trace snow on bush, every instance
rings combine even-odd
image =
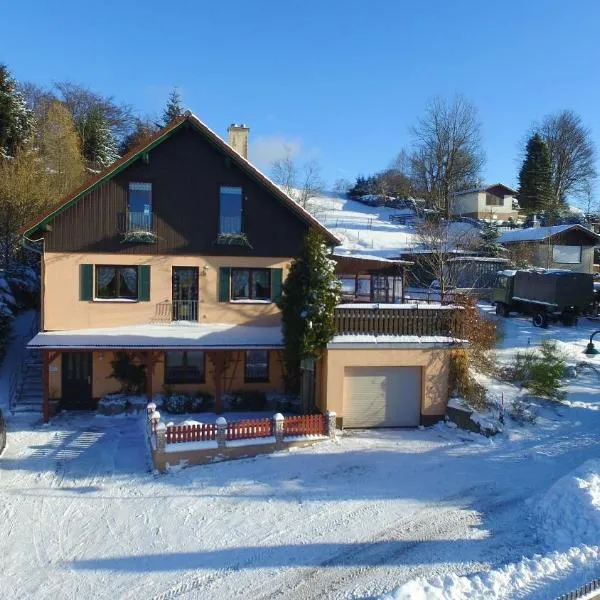
[[[552,486],[535,507],[534,512],[536,519],[540,524],[540,532],[544,542],[548,548],[562,550],[583,544],[600,544],[600,459],[592,459],[587,461],[577,469],[560,479]]]
[[[202,412],[210,411],[214,409],[214,398],[208,394],[198,394],[194,396],[174,393],[165,397],[163,403],[164,408],[168,413],[175,414],[180,414]]]
[[[409,581],[393,592],[381,597],[380,600],[492,600],[524,598],[531,600],[540,600],[554,597],[581,585],[594,577],[600,564],[600,546],[591,547],[583,546],[579,548],[572,548],[565,552],[554,552],[545,556],[537,555],[486,573],[464,576],[450,574],[429,579],[420,578]]]

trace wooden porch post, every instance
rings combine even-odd
[[[150,350],[147,352],[146,365],[147,384],[146,382],[147,391],[146,389],[148,401],[151,402],[153,397],[153,383],[155,366],[157,361],[158,352]]]
[[[222,400],[223,388],[223,384],[226,362],[226,355],[225,351],[211,351],[207,354],[209,359],[213,365],[214,371],[215,399],[215,411],[218,415],[223,412],[223,404]]]
[[[48,423],[50,418],[49,393],[49,352],[46,350],[42,350],[43,366],[42,380],[43,384],[43,417],[44,423]]]

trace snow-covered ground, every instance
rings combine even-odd
[[[342,241],[342,245],[336,249],[336,253],[342,254],[350,252],[369,256],[386,257],[396,257],[399,252],[416,250],[422,245],[414,224],[402,225],[390,222],[390,215],[404,215],[408,217],[415,217],[411,209],[399,209],[383,207],[371,207],[359,202],[331,194],[316,197],[311,199],[309,207],[314,216],[337,236]],[[469,223],[451,223],[450,227],[451,235],[458,241],[466,242],[468,237],[476,231]]]
[[[356,431],[315,446],[256,458],[184,469],[160,477],[150,472],[140,418],[65,414],[46,427],[25,417],[11,418],[7,449],[0,459],[0,547],[1,597],[14,598],[372,598],[390,593],[395,598],[548,598],[584,583],[600,571],[599,548],[570,545],[592,541],[580,533],[597,522],[598,483],[593,459],[600,459],[600,378],[594,369],[585,369],[568,384],[566,405],[540,405],[536,425],[509,425],[504,434],[491,440],[441,425],[421,430]],[[525,318],[508,319],[500,353],[505,362],[518,350],[545,337],[557,337],[574,362],[585,358],[581,351],[596,323],[583,320],[578,328],[533,329]],[[493,392],[514,396],[512,385],[501,384]],[[552,521],[548,512],[553,503],[558,505]]]

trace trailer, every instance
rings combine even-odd
[[[578,317],[588,309],[594,298],[593,275],[557,269],[528,269],[511,271],[507,270],[499,272],[497,286],[493,289],[492,300],[496,307],[496,315],[507,317],[513,312],[531,315],[534,326],[546,328],[550,322],[561,321],[564,325],[572,326],[577,324]]]

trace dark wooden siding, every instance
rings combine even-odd
[[[292,210],[238,167],[195,130],[182,129],[151,151],[149,165],[139,160],[109,181],[104,183],[57,216],[51,223],[52,230],[45,233],[46,251],[142,254],[186,254],[289,257],[297,255],[309,227]],[[154,244],[122,243],[118,228],[118,217],[126,211],[128,185],[129,181],[151,181],[153,185],[153,210],[158,241]],[[221,185],[243,187],[243,228],[253,249],[240,246],[224,246],[215,244],[218,231],[219,209],[219,189]]]

